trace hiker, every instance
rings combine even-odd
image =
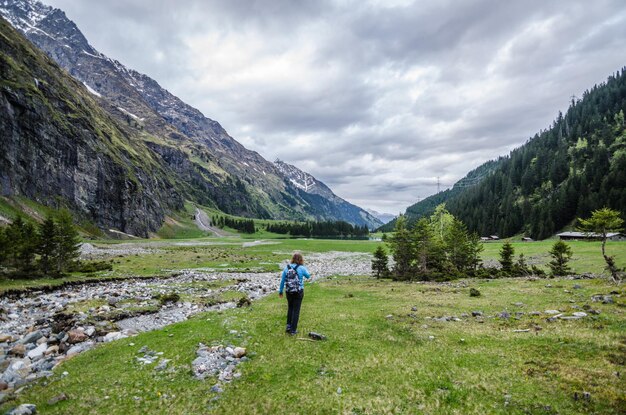
[[[282,298],[284,289],[286,292],[288,307],[286,333],[293,335],[297,334],[297,328],[301,306],[304,294],[304,278],[310,279],[311,275],[303,264],[304,263],[303,256],[299,253],[295,253],[291,259],[291,263],[286,266],[282,273],[279,291],[279,297]]]

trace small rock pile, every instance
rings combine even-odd
[[[247,351],[244,347],[226,346],[221,345],[213,346],[207,346],[200,343],[197,352],[197,357],[192,363],[193,372],[196,378],[200,379],[204,379],[209,376],[217,376],[219,382],[229,382],[233,379],[242,376],[236,369],[237,365],[242,362],[247,360]]]

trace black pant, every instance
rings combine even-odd
[[[303,290],[295,293],[286,293],[288,303],[287,324],[287,331],[291,333],[295,333],[297,331],[297,327],[300,313],[300,310],[304,294]]]

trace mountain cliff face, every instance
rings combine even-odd
[[[381,221],[366,211],[350,203],[334,194],[331,189],[311,175],[303,171],[292,165],[277,159],[274,163],[279,171],[298,189],[298,193],[306,200],[317,197],[325,200],[329,203],[317,202],[327,207],[327,215],[337,217],[350,223],[357,224],[364,224],[371,229],[375,229],[383,224]]]
[[[271,163],[255,152],[248,150],[230,136],[219,123],[206,117],[198,110],[186,104],[163,88],[154,80],[107,57],[92,47],[77,27],[62,11],[33,0],[5,0],[0,5],[0,14],[33,43],[53,59],[74,78],[82,83],[91,96],[110,117],[120,122],[150,153],[149,157],[155,157],[176,175],[177,190],[180,195],[203,204],[216,207],[228,213],[252,217],[287,219],[342,219],[360,225],[369,223],[358,215],[338,216],[345,210],[328,208],[335,203],[322,196],[314,197],[300,190]],[[155,196],[157,205],[164,202]],[[43,194],[40,198],[44,203],[46,198]]]
[[[92,220],[103,228],[113,227],[134,234],[146,236],[148,232],[159,228],[166,211],[180,209],[183,203],[182,195],[175,190],[179,186],[164,173],[165,165],[146,148],[145,144],[103,110],[81,84],[61,71],[57,65],[11,28],[7,22],[0,18],[0,130],[1,134],[0,171],[0,185],[3,196],[20,195],[39,202],[49,202],[58,198],[84,218]]]

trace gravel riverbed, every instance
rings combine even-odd
[[[0,401],[6,398],[7,394],[35,379],[50,375],[53,368],[67,358],[95,347],[99,343],[113,341],[145,331],[158,329],[183,320],[197,313],[236,307],[237,301],[214,302],[222,293],[229,292],[231,298],[247,298],[253,301],[278,290],[280,273],[286,262],[276,266],[276,272],[266,273],[241,272],[233,273],[189,269],[179,271],[167,278],[133,279],[75,285],[47,292],[35,291],[0,298]],[[306,265],[315,280],[333,275],[344,276],[370,274],[371,255],[362,253],[329,252],[306,255]],[[142,254],[155,248],[134,248],[131,252],[119,246],[114,249],[115,254]],[[83,249],[85,256],[100,257],[111,253],[88,246]]]

